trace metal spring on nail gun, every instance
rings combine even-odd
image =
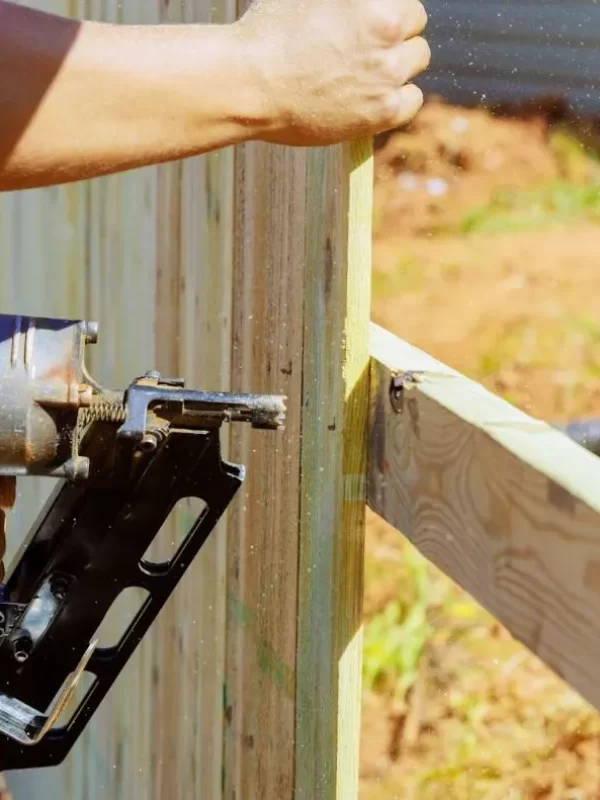
[[[120,423],[125,422],[127,415],[126,407],[123,403],[112,402],[104,400],[96,400],[88,407],[81,409],[80,424],[85,427],[94,422],[105,422]]]

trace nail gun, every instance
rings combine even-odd
[[[4,584],[0,585],[0,771],[57,765],[63,761],[244,481],[244,468],[221,459],[220,432],[223,422],[246,422],[258,429],[274,430],[284,427],[286,399],[280,396],[213,393],[186,389],[183,381],[151,372],[133,381],[123,392],[103,388],[89,376],[84,359],[86,345],[97,341],[97,325],[78,320],[45,319],[0,315],[0,476],[47,476],[61,479],[11,564]],[[200,498],[205,506],[174,555],[161,564],[144,557],[174,506],[183,498]],[[146,600],[116,646],[100,647],[96,633],[117,596],[130,587],[146,590]],[[93,681],[68,721],[61,721],[84,672]]]

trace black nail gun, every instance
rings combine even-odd
[[[153,371],[136,380],[123,392],[103,389],[88,374],[84,360],[85,344],[97,341],[97,326],[86,322],[0,315],[0,476],[50,476],[62,479],[20,548],[0,589],[0,771],[56,765],[66,756],[244,481],[244,468],[221,460],[220,431],[223,422],[244,421],[259,429],[280,429],[285,421],[285,398],[278,396],[213,393],[187,390],[182,380],[164,378]],[[200,498],[205,507],[170,560],[162,564],[145,560],[145,555],[174,506],[183,498]],[[117,596],[131,586],[147,591],[147,599],[116,646],[100,648],[96,633]],[[62,723],[63,714],[84,672],[93,683],[66,723]]]

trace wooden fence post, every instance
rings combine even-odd
[[[11,310],[91,316],[101,322],[101,336],[91,361],[95,376],[108,383],[128,381],[143,369],[157,367],[170,374],[182,371],[191,387],[285,392],[289,397],[289,426],[281,436],[232,427],[232,459],[248,466],[248,478],[227,521],[207,545],[65,765],[57,769],[14,776],[15,796],[27,800],[44,793],[48,800],[110,797],[145,800],[172,795],[180,800],[217,800],[222,790],[227,800],[352,800],[357,797],[362,585],[368,385],[368,339],[372,172],[370,143],[322,150],[294,150],[254,144],[230,150],[199,159],[95,181],[89,184],[4,199],[0,220],[5,239],[2,284],[10,286]],[[47,10],[121,22],[232,20],[236,0],[190,0],[177,4],[159,0],[92,1],[30,0]],[[72,237],[63,253],[57,231]]]
[[[289,396],[287,429],[279,440],[239,428],[233,432],[233,458],[248,465],[247,485],[232,514],[229,543],[225,783],[226,800],[356,799],[358,791],[358,748],[361,665],[361,619],[364,528],[370,286],[372,166],[369,142],[322,150],[296,150],[253,144],[237,149],[233,337],[233,386],[239,390],[284,392]]]

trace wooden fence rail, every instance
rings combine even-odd
[[[595,675],[600,656],[600,459],[549,426],[526,415],[477,384],[378,327],[371,326],[371,394],[370,449],[367,485],[368,505],[407,537],[419,551],[480,602],[517,638],[596,707],[600,707],[600,682]]]

